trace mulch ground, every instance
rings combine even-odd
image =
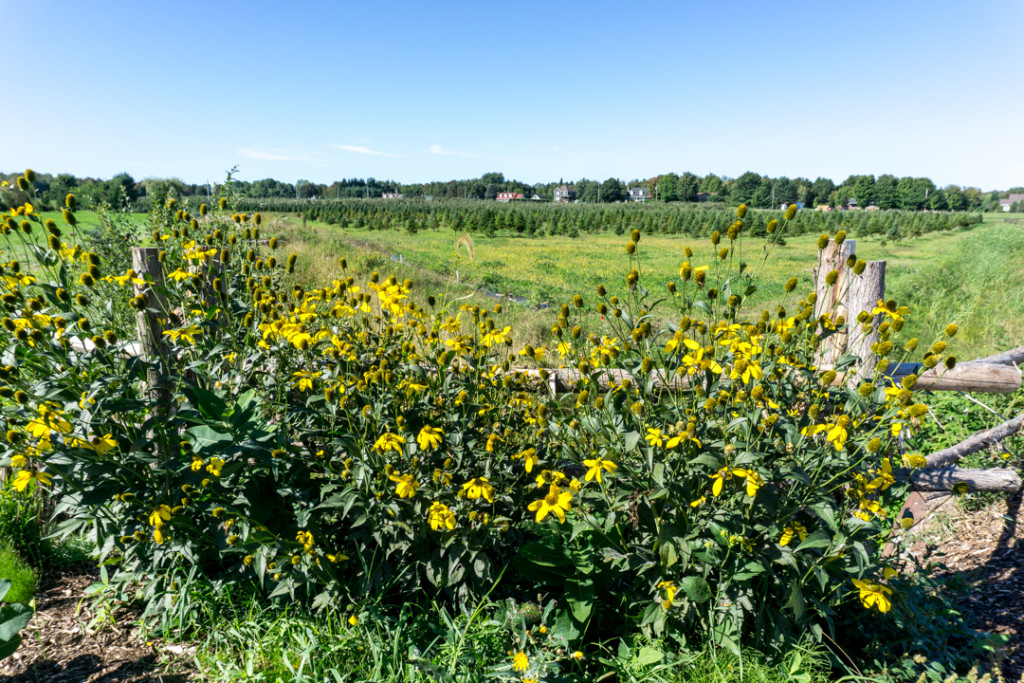
[[[44,576],[36,596],[36,616],[21,633],[23,640],[17,652],[0,663],[0,683],[184,683],[192,678],[185,658],[146,644],[132,626],[136,616],[123,610],[115,613],[115,623],[98,629],[86,628],[96,615],[83,598],[86,588],[98,579],[96,568],[80,565]]]
[[[11,658],[0,663],[0,683],[186,683],[196,676],[190,653],[177,646],[148,645],[133,627],[136,616],[123,610],[115,614],[115,623],[94,630],[86,627],[96,615],[83,597],[85,589],[99,577],[94,568],[80,566],[45,575],[36,599],[38,613],[22,633],[23,644]],[[918,531],[919,540],[908,550],[922,562],[935,561],[947,567],[946,573],[958,574],[968,586],[961,608],[978,630],[1006,634],[1010,639],[1002,669],[1007,681],[1024,681],[1024,516],[1021,492],[1010,499],[976,512],[958,513],[950,500],[922,522],[921,528],[942,527],[929,534]],[[925,511],[942,500],[917,500],[914,515],[921,520]]]
[[[909,550],[922,561],[934,561],[948,568],[942,574],[957,575],[966,583],[967,589],[959,607],[968,617],[975,629],[986,632],[1004,634],[1010,638],[1002,668],[1007,681],[1024,681],[1024,514],[1022,510],[1022,491],[1009,499],[977,511],[962,513],[955,512],[954,501],[946,501],[924,523],[942,527],[935,542],[919,541]]]

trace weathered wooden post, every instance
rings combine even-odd
[[[882,314],[872,315],[870,319],[861,325],[856,321],[861,312],[870,314],[885,297],[885,279],[886,261],[869,261],[861,275],[854,275],[847,293],[847,307],[849,318],[848,322],[850,331],[847,343],[847,351],[859,357],[857,380],[873,376],[878,359],[870,347],[878,341],[878,328],[881,322]]]
[[[850,280],[853,276],[852,269],[846,267],[846,260],[855,253],[856,241],[847,239],[839,246],[832,239],[821,254],[818,266],[815,270],[815,286],[816,300],[814,306],[814,317],[818,318],[826,314],[834,320],[841,316],[848,319],[848,314],[845,295],[848,289]],[[816,365],[833,365],[842,355],[846,346],[846,332],[838,332],[831,335],[819,349],[816,360]],[[830,286],[827,281],[827,276],[832,271],[836,271],[838,275],[837,281]]]
[[[135,294],[145,296],[148,302],[146,307],[137,313],[137,330],[140,343],[142,359],[149,363],[147,385],[157,413],[167,415],[170,407],[170,393],[167,386],[168,352],[167,345],[163,335],[164,321],[170,318],[170,313],[167,300],[163,293],[164,281],[162,266],[159,260],[159,249],[152,247],[132,247],[132,267],[139,278],[144,279],[145,285],[134,284]]]

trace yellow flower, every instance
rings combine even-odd
[[[695,500],[690,503],[690,508],[696,508],[705,503],[706,501],[706,496],[701,496],[700,498]]]
[[[529,448],[518,454],[517,458],[522,457],[524,461],[525,472],[530,473],[535,465],[538,463],[539,459],[534,448]]]
[[[602,483],[602,470],[612,472],[617,469],[617,465],[613,461],[597,458],[599,459],[592,459],[584,460],[583,464],[589,468],[585,477],[586,482],[596,478],[598,483]]]
[[[27,461],[26,457],[21,454],[17,454],[13,456],[12,455],[10,465],[15,468],[22,468],[26,465]]]
[[[553,484],[552,484],[547,495],[543,498],[529,504],[528,510],[536,513],[536,520],[539,524],[550,513],[554,513],[559,519],[560,524],[565,522],[565,513],[571,509],[572,492],[563,491]]]
[[[513,669],[517,671],[525,671],[529,669],[529,661],[524,651],[518,651],[513,658]]]
[[[658,588],[662,595],[662,605],[664,609],[669,609],[674,601],[674,598],[678,590],[673,581],[663,581],[658,584]]]
[[[33,479],[37,480],[40,484],[48,486],[52,484],[52,475],[45,472],[31,472],[27,470],[20,470],[12,482],[12,486],[19,492],[24,490]]]
[[[391,433],[385,433],[378,438],[374,444],[373,449],[382,453],[389,451],[393,451],[401,453],[405,443],[404,437]]]
[[[582,652],[577,650],[573,652],[570,656],[572,658],[578,661],[582,660],[584,656]]]
[[[210,459],[209,463],[206,467],[206,470],[211,474],[215,476],[221,476],[221,471],[225,464],[225,460],[215,457]]]
[[[779,542],[780,546],[788,546],[794,535],[798,535],[801,541],[806,540],[808,534],[806,528],[802,523],[794,521],[784,527],[782,535]]]
[[[297,379],[293,386],[295,387],[301,392],[312,390],[314,386],[314,380],[322,375],[322,372],[311,373],[305,370],[294,372],[292,377]]]
[[[748,496],[754,498],[758,490],[765,483],[756,471],[751,469],[736,468],[731,471],[734,476],[741,477],[746,479],[746,491]]]
[[[712,489],[712,495],[718,497],[723,489],[725,479],[732,479],[732,472],[727,468],[721,468],[714,474],[709,477],[715,480],[714,481]]]
[[[391,474],[389,479],[397,483],[396,492],[400,498],[412,498],[419,487],[419,483],[414,479],[412,474],[401,475]]]
[[[445,505],[438,502],[432,503],[428,513],[428,522],[432,530],[436,531],[442,528],[450,530],[454,530],[456,521],[455,514]]]
[[[486,452],[490,453],[494,452],[495,445],[497,442],[502,440],[500,436],[493,433],[488,436],[485,447]]]
[[[868,490],[880,489],[884,491],[896,481],[892,473],[891,463],[889,458],[883,458],[880,469],[873,472],[878,476],[866,486]]]
[[[645,439],[651,446],[660,447],[664,446],[664,440],[660,429],[656,428],[647,428],[647,434]]]
[[[869,580],[853,579],[853,582],[859,591],[859,598],[865,608],[877,607],[880,612],[884,613],[890,610],[891,606],[891,602],[890,597],[892,593],[891,589]]]
[[[205,461],[199,457],[193,456],[193,460],[191,466],[191,470],[197,472],[201,470],[205,465]]]
[[[349,625],[353,627],[358,625],[359,621],[357,617],[355,615],[351,615],[348,620]]]
[[[171,338],[172,342],[178,342],[180,338],[182,340],[190,345],[194,344],[196,335],[201,333],[201,329],[195,325],[191,325],[180,329],[164,331],[163,334]]]
[[[426,450],[437,447],[441,444],[443,432],[440,428],[424,426],[420,431],[417,437],[417,442],[421,450]]]
[[[140,286],[145,285],[145,281],[137,277],[135,271],[129,268],[123,276],[113,276],[108,279],[115,282],[120,286],[125,286],[130,282]]]
[[[312,534],[306,531],[299,531],[296,536],[296,540],[301,544],[306,552],[310,552],[314,544],[314,540]]]
[[[184,270],[179,268],[174,271],[168,274],[168,278],[169,277],[177,282],[190,278],[191,274]]]
[[[493,503],[493,486],[488,483],[488,479],[483,477],[477,477],[468,481],[462,485],[462,490],[468,499],[477,499],[482,497],[489,502]]]

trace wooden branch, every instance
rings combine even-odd
[[[1024,364],[1024,346],[1016,348],[979,359],[974,362],[1004,365]]]
[[[993,428],[975,433],[963,442],[951,447],[931,454],[926,458],[929,467],[937,467],[956,462],[964,456],[979,451],[1020,431],[1024,425],[1024,413]]]
[[[545,370],[548,374],[547,386],[552,393],[565,393],[580,390],[580,383],[587,377],[575,369],[560,368]],[[597,369],[589,376],[591,381],[596,381],[600,388],[606,390],[621,383],[624,379],[628,379],[636,385],[646,381],[645,377],[638,377],[626,370],[614,368]],[[652,374],[654,387],[660,390],[681,390],[690,387],[690,379],[688,375],[678,374],[666,382],[664,371],[656,370]],[[528,368],[511,368],[512,373],[531,378],[539,384],[544,383],[540,369]]]
[[[968,491],[992,491],[1015,492],[1021,488],[1021,479],[1015,470],[1007,468],[973,469],[963,469],[953,466],[937,468],[925,468],[913,470],[902,469],[894,470],[893,475],[898,481],[910,481],[912,489],[918,491],[951,491],[959,484],[966,484]]]
[[[888,374],[898,385],[906,375],[920,373],[914,390],[982,392],[991,393],[1012,393],[1021,387],[1021,374],[1014,366],[994,364],[978,361],[958,363],[951,371],[941,365],[924,372],[920,363],[902,363]]]

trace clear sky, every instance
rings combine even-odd
[[[937,183],[1001,189],[1024,184],[1024,0],[803,2],[461,2],[294,2],[0,0],[5,96],[0,112],[0,171],[64,172],[104,178],[126,170],[136,178],[176,176],[190,182],[218,181],[236,164],[241,179],[331,180],[369,176],[406,182],[468,178],[493,170],[526,182],[616,177],[627,180],[673,171],[736,176],[749,170],[764,174],[842,179],[860,173],[929,176]]]

